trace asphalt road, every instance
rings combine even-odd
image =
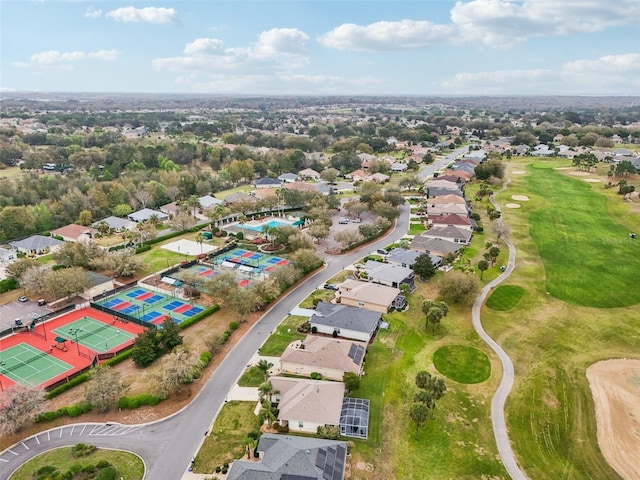
[[[491,406],[491,417],[494,435],[501,460],[511,478],[515,480],[524,480],[528,478],[518,465],[508,435],[504,410],[505,403],[514,383],[514,366],[508,354],[487,334],[482,325],[480,316],[481,308],[486,298],[493,289],[507,278],[512,272],[515,266],[516,256],[516,249],[509,239],[503,236],[504,240],[508,247],[509,255],[508,263],[504,272],[498,277],[486,285],[474,302],[472,310],[472,323],[475,330],[485,343],[489,345],[499,358],[503,369],[503,375],[499,386],[492,399]],[[496,209],[501,210],[493,196],[489,199]],[[509,181],[507,181],[500,191],[507,188]],[[502,218],[497,221],[502,222]]]
[[[432,164],[427,165],[418,172],[418,176],[420,180],[424,182],[427,178],[431,176],[437,171],[441,169],[450,163],[454,161],[459,157],[466,154],[469,150],[469,146],[463,146],[452,151],[446,156],[435,160]]]
[[[409,219],[409,204],[400,207],[401,214],[392,233],[386,237],[355,252],[346,255],[327,258],[327,267],[301,283],[289,294],[272,307],[245,335],[228,354],[192,402],[174,415],[152,423],[138,425],[98,424],[88,424],[84,423],[55,428],[38,434],[14,445],[0,454],[0,479],[5,480],[15,469],[34,456],[52,448],[70,445],[81,442],[94,444],[99,447],[123,449],[138,453],[147,465],[147,479],[180,479],[187,469],[192,458],[197,452],[207,430],[223,405],[227,393],[235,383],[256,351],[292,308],[298,304],[319,284],[324,282],[344,268],[358,260],[368,252],[381,248],[400,239],[408,231]]]

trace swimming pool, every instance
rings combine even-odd
[[[271,221],[263,223],[259,225],[250,225],[246,224],[242,225],[238,224],[236,225],[242,228],[258,232],[262,232],[263,226],[268,226],[271,228],[275,228],[287,226],[292,226],[291,222],[280,220],[271,220]]]

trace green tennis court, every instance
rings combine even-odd
[[[25,343],[21,343],[5,350],[0,351],[0,373],[26,388],[32,388],[41,384],[67,371],[71,370],[73,366],[62,361],[56,358],[51,355]]]
[[[79,344],[87,348],[93,352],[102,353],[109,351],[135,338],[135,335],[89,317],[84,317],[58,328],[52,330],[53,333],[73,343],[77,340]]]

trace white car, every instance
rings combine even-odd
[[[349,219],[345,217],[342,217],[340,218],[338,223],[341,224],[347,224],[349,223]]]
[[[361,223],[362,221],[361,219],[356,217],[357,218],[355,218],[351,221],[354,223]]]

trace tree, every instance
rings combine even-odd
[[[345,385],[347,392],[351,393],[359,389],[360,383],[360,377],[356,373],[350,372],[345,372],[343,376],[343,381]]]
[[[141,222],[136,224],[136,230],[139,235],[140,239],[140,243],[143,243],[148,240],[155,238],[157,235],[157,231],[153,220],[149,219],[148,221]]]
[[[8,276],[15,279],[19,281],[26,271],[34,267],[39,267],[41,264],[37,260],[30,258],[26,257],[24,258],[20,258],[7,265],[5,268],[5,270]]]
[[[421,390],[426,392],[430,398],[430,408],[435,409],[435,402],[444,396],[446,389],[446,385],[443,379],[439,377],[431,375],[428,371],[419,371],[416,375],[415,380],[416,386]]]
[[[261,384],[258,388],[259,395],[260,401],[263,407],[261,411],[261,417],[268,420],[270,424],[276,420],[276,410],[273,406],[272,397],[275,394],[279,392],[273,388],[273,386],[271,382],[268,381]]]
[[[143,208],[146,208],[149,203],[153,198],[153,195],[149,192],[143,189],[139,189],[133,193],[133,200]],[[131,204],[134,205],[134,203]]]
[[[500,254],[500,249],[495,246],[491,246],[488,251],[483,255],[485,259],[491,263],[491,266],[494,266],[497,259]]]
[[[246,316],[258,310],[261,300],[254,290],[242,288],[237,286],[233,289],[226,296],[224,304],[244,322]]]
[[[399,212],[396,207],[394,207],[391,203],[384,201],[377,201],[373,206],[372,211],[377,215],[391,221],[399,216]]]
[[[489,159],[477,165],[474,170],[477,180],[486,180],[491,177],[500,178],[504,178],[505,169],[505,165],[500,159],[496,158],[489,158]]]
[[[336,181],[340,172],[337,169],[333,168],[327,168],[320,173],[321,179],[333,185]]]
[[[195,218],[188,213],[184,212],[179,212],[170,220],[169,225],[172,231],[183,231],[193,227],[196,221]]]
[[[421,184],[421,182],[417,174],[413,173],[408,173],[401,181],[400,179],[399,186],[402,188],[408,188],[406,189],[411,190],[415,187]]]
[[[134,343],[131,356],[136,366],[142,368],[151,364],[161,354],[161,349],[159,340],[156,330],[150,329],[139,334]]]
[[[163,357],[160,368],[153,377],[157,383],[157,386],[161,395],[167,396],[174,391],[178,393],[182,393],[182,385],[190,382],[198,375],[203,365],[197,356],[186,350],[182,349],[171,352]]]
[[[163,322],[162,327],[157,336],[160,344],[165,351],[170,351],[183,343],[183,337],[179,335],[180,329],[177,324],[173,322],[172,318],[166,318]]]
[[[92,220],[92,212],[89,210],[82,210],[79,214],[78,221],[76,222],[80,225],[87,226],[91,224]]]
[[[428,418],[429,414],[429,408],[423,403],[414,402],[410,407],[409,412],[409,416],[411,420],[415,423],[416,427],[416,435],[421,427],[425,424]]]
[[[92,240],[87,242],[65,242],[56,249],[52,256],[59,265],[70,266],[88,267],[98,261],[104,256],[104,251]]]
[[[419,276],[420,280],[424,281],[428,280],[435,275],[435,268],[432,262],[429,254],[423,253],[416,257],[415,263],[411,267],[415,274]]]
[[[44,289],[50,293],[55,299],[67,297],[79,294],[86,290],[91,285],[86,273],[82,267],[72,267],[70,268],[55,270],[49,270],[45,273],[44,280]]]
[[[128,388],[122,381],[119,373],[107,365],[101,365],[94,369],[91,378],[92,382],[89,382],[85,390],[85,400],[95,408],[102,412],[106,412],[109,408]]]
[[[368,206],[364,203],[358,200],[350,200],[344,204],[345,210],[351,215],[353,215],[360,219],[361,214],[368,210]]]
[[[330,230],[328,226],[324,223],[319,221],[313,221],[309,226],[308,230],[308,234],[318,242],[323,239],[327,238],[329,236]]]
[[[617,163],[615,170],[615,174],[618,178],[622,176],[627,177],[636,173],[638,173],[634,165],[628,160],[624,160]]]
[[[428,300],[424,302],[423,301],[422,310],[425,315],[427,324],[431,323],[434,327],[434,331],[436,323],[439,326],[441,319],[447,316],[449,309],[447,303],[440,301],[436,301]]]
[[[205,281],[204,285],[204,289],[212,298],[218,304],[222,302],[229,294],[233,290],[237,288],[237,282],[234,274],[228,271],[225,271]]]
[[[296,251],[290,255],[290,259],[296,267],[306,274],[314,270],[322,265],[323,261],[318,255],[315,249],[310,249],[304,248]]]
[[[5,434],[10,434],[18,432],[25,424],[33,420],[37,414],[42,411],[44,404],[44,398],[42,390],[34,388],[28,389],[16,384],[3,391],[0,397],[0,433]]]
[[[440,286],[440,296],[449,302],[459,304],[468,302],[476,295],[479,290],[479,281],[475,276],[456,271],[451,271],[442,279]]]
[[[46,275],[49,270],[46,266],[34,266],[23,273],[19,280],[20,286],[30,293],[40,293],[45,291],[46,284],[45,279]]]
[[[258,369],[262,372],[265,378],[265,382],[268,380],[269,376],[269,371],[272,366],[273,368],[273,363],[272,363],[265,359],[261,359],[256,365]]]
[[[483,273],[489,268],[489,263],[485,260],[480,260],[477,265],[481,273],[480,277],[481,281],[483,277]]]
[[[135,252],[130,249],[106,253],[103,266],[108,270],[112,271],[116,275],[122,277],[132,277],[136,272],[144,267],[144,263],[142,259],[135,256]]]
[[[344,250],[345,249],[356,243],[360,242],[364,240],[364,236],[360,233],[358,229],[347,229],[337,232],[333,236],[334,240],[340,244]]]

